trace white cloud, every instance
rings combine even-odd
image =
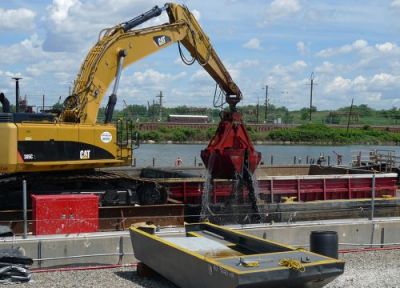
[[[200,69],[196,71],[190,78],[190,80],[196,81],[201,80],[208,80],[210,77],[204,69]]]
[[[200,21],[201,15],[200,11],[199,11],[195,9],[194,9],[192,10],[191,11],[191,12],[197,21]]]
[[[53,1],[52,5],[48,6],[47,9],[49,13],[49,18],[55,23],[59,25],[64,23],[67,18],[68,18],[69,10],[74,7],[78,7],[81,6],[81,2],[78,0],[53,0]]]
[[[228,67],[227,69],[233,80],[233,81],[237,82],[239,78],[241,73],[240,69],[239,69],[232,67]]]
[[[337,76],[339,77],[335,77],[335,78],[332,82],[327,85],[325,89],[326,93],[339,92],[345,92],[351,89],[352,85],[352,83],[351,79],[347,79],[342,77],[343,76]]]
[[[184,77],[186,74],[186,72],[182,72],[175,75],[166,73],[162,73],[153,69],[148,69],[143,72],[138,71],[134,73],[132,78],[135,83],[142,84],[148,84],[152,83],[159,84],[166,81],[175,80]]]
[[[400,86],[400,75],[394,75],[387,73],[380,73],[374,75],[371,80],[371,83],[377,86],[381,89],[385,89],[394,86]]]
[[[295,70],[299,70],[303,69],[307,67],[307,64],[302,60],[297,60],[299,61],[295,61],[292,65],[292,66]]]
[[[276,65],[271,69],[271,73],[276,76],[287,77],[292,77],[295,75],[291,75],[301,72],[301,74],[306,67],[307,67],[307,63],[302,60],[298,60],[286,66],[280,64]]]
[[[296,13],[301,10],[301,6],[298,0],[274,0],[270,4],[265,11],[263,24],[268,24],[277,20],[288,17],[289,16]]]
[[[34,20],[36,15],[35,12],[25,8],[4,10],[0,8],[0,29],[14,30],[19,31],[23,31],[30,30],[34,28]]]
[[[323,63],[315,68],[315,72],[320,73],[326,74],[330,74],[336,71],[336,65],[328,61],[324,61]]]
[[[368,80],[363,76],[362,75],[358,75],[352,82],[352,84],[355,90],[360,91],[366,91],[367,89]]]
[[[382,100],[382,98],[383,94],[380,92],[370,92],[365,95],[366,100],[370,102],[378,102]]]
[[[258,66],[260,64],[259,60],[251,59],[245,59],[241,61],[240,61],[233,66],[238,69],[243,69],[247,68],[254,67]]]
[[[71,0],[53,0],[52,4],[47,7],[47,14],[44,18],[47,33],[44,45],[44,50],[49,51],[63,51],[84,53],[97,41],[98,33],[103,29],[112,27],[119,23],[125,22],[142,13],[148,10],[153,6],[160,3],[155,0],[137,0],[132,3],[132,0],[120,0],[116,1],[98,0],[87,1]],[[145,24],[152,25],[157,25],[166,22],[167,18],[166,12],[162,16],[150,20]]]
[[[302,41],[298,41],[300,42],[297,42],[296,46],[297,50],[300,54],[300,55],[304,55],[302,56],[309,54],[309,47]]]
[[[360,75],[353,79],[340,76],[335,77],[333,80],[327,83],[320,83],[325,85],[324,94],[324,103],[329,102],[337,107],[344,107],[343,101],[350,101],[351,98],[356,98],[357,102],[370,105],[374,105],[374,108],[384,105],[388,105],[390,103],[394,103],[395,99],[391,94],[384,94],[383,91],[387,88],[384,88],[383,83],[378,83],[381,81],[385,82],[392,77],[387,77],[387,75],[375,75],[371,77],[367,77]]]
[[[398,46],[394,43],[388,42],[381,44],[376,44],[375,47],[376,47],[378,51],[385,53],[396,52],[400,52],[400,50]]]
[[[318,52],[316,56],[324,58],[335,56],[340,57],[338,56],[350,54],[356,56],[351,59],[347,59],[343,64],[336,64],[331,68],[336,70],[336,73],[345,73],[358,71],[362,73],[367,69],[373,71],[377,69],[392,69],[396,70],[396,64],[397,59],[400,54],[400,47],[394,42],[389,42],[377,43],[373,45],[369,45],[365,40],[357,40],[352,43],[344,45],[343,46],[324,49]],[[326,71],[327,66],[323,67],[320,64],[316,69],[322,70]]]
[[[396,8],[400,8],[400,0],[392,0],[391,4],[390,5],[391,7]]]
[[[40,58],[45,56],[42,50],[42,41],[36,33],[18,43],[13,44],[9,46],[0,46],[0,55],[7,55],[7,57],[0,57],[0,64],[15,64],[19,62],[31,63]]]
[[[46,59],[46,61],[39,61],[27,66],[26,71],[30,76],[35,77],[48,74],[50,73],[55,76],[58,80],[63,81],[71,80],[74,76],[74,72],[78,70],[80,62],[76,59],[65,55],[59,55],[58,53],[57,57],[55,54],[52,58],[54,59]],[[70,77],[66,77],[67,74]]]
[[[341,76],[336,77],[330,82],[325,86],[325,92],[329,94],[333,93],[362,92],[373,93],[377,90],[382,91],[389,90],[400,87],[400,75],[395,75],[388,73],[380,73],[374,75],[370,77],[367,77],[360,75],[354,78],[355,79],[344,78]],[[371,98],[376,99],[376,95]]]
[[[252,49],[256,50],[260,50],[262,49],[260,40],[257,38],[252,38],[244,44],[243,45],[244,48]]]
[[[352,44],[348,44],[340,47],[334,48],[323,49],[317,53],[317,56],[322,57],[329,57],[340,54],[344,54],[349,53],[355,51],[359,51],[368,46],[368,42],[366,40],[361,39],[354,41]]]

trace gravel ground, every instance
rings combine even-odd
[[[341,254],[340,258],[346,261],[345,273],[327,286],[325,288],[358,288],[363,287],[378,288],[400,288],[400,250],[394,250],[390,251],[378,251],[347,254]],[[37,273],[33,274],[33,280],[28,283],[17,285],[19,287],[40,287],[44,288],[51,287],[128,287],[133,288],[137,287],[154,288],[177,288],[173,284],[160,277],[150,279],[143,279],[137,276],[134,266],[116,269],[83,271],[65,272]]]
[[[363,287],[374,288],[400,288],[400,250],[389,250],[385,251],[376,251],[345,254],[341,254],[340,258],[346,262],[344,274],[339,277],[325,287],[328,288]]]

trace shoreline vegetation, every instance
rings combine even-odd
[[[351,128],[348,131],[344,128],[332,128],[322,124],[306,124],[293,128],[283,129],[266,132],[259,132],[255,131],[250,127],[246,127],[249,135],[254,144],[259,145],[266,144],[303,145],[311,144],[318,145],[400,145],[400,133],[391,132],[382,130],[373,130],[370,126],[366,125],[359,129]],[[161,127],[159,130],[140,132],[140,138],[145,143],[198,144],[202,144],[207,143],[215,133],[217,127],[206,129],[196,129],[180,127],[178,128],[169,128]]]

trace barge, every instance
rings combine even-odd
[[[376,215],[393,217],[400,216],[400,203],[397,197],[397,189],[398,177],[397,173],[374,173],[370,171],[345,167],[338,167],[314,165],[276,165],[272,166],[260,166],[256,171],[258,198],[258,207],[266,215],[262,216],[265,221],[271,222],[332,219],[337,218],[360,218],[369,217],[371,208],[371,199],[374,199],[375,211]],[[149,167],[141,170],[140,176],[157,182],[167,190],[172,202],[185,204],[186,221],[195,222],[200,218],[194,216],[201,213],[202,196],[206,180],[204,169],[185,169],[157,168]],[[234,183],[232,180],[220,179],[214,179],[213,188],[209,193],[209,205],[214,215],[211,219],[215,223],[232,223],[232,211],[235,211],[236,222],[248,223],[246,219],[252,216],[247,189],[243,189],[240,205],[235,204],[228,209],[225,204],[231,197]]]
[[[179,287],[192,288],[208,287],[212,288],[255,287],[300,287],[316,288],[323,287],[344,272],[344,262],[339,260],[257,237],[208,223],[197,223],[185,225],[186,237],[168,237],[155,234],[155,227],[130,227],[130,233],[135,257],[145,265],[146,269],[150,268],[171,281]]]
[[[334,167],[328,167],[316,165],[278,165],[276,166],[261,166],[256,171],[256,176],[260,198],[266,203],[280,203],[290,199],[299,202],[363,199],[372,197],[373,175],[375,175],[375,198],[387,198],[396,197],[397,183],[397,173],[384,173],[374,174],[370,171],[358,169]],[[205,180],[204,170],[174,170],[163,168],[144,168],[141,172],[142,177],[151,178],[158,183],[167,188],[170,198],[185,204],[201,204],[201,197]],[[224,203],[232,193],[232,181],[223,179],[215,179],[211,198],[213,204]],[[243,198],[247,199],[247,192],[245,188]]]

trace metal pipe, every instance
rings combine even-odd
[[[372,190],[371,205],[371,209],[370,220],[374,220],[374,216],[375,202],[375,187],[376,183],[375,172],[372,176]]]
[[[23,79],[20,77],[13,77],[12,80],[13,78],[16,82],[15,93],[16,91],[16,111],[18,114],[19,110],[19,92],[20,94],[19,85],[19,80]]]
[[[134,253],[96,253],[94,254],[86,254],[78,255],[64,256],[56,257],[38,258],[34,258],[33,261],[49,261],[54,260],[73,259],[85,258],[94,257],[113,256],[119,256],[119,257],[127,255],[134,255]]]
[[[130,267],[136,267],[138,263],[132,263],[130,264],[122,264],[102,265],[94,266],[74,267],[68,267],[52,268],[48,268],[40,269],[42,268],[37,269],[35,268],[31,269],[32,273],[38,273],[59,272],[80,271],[90,270],[111,269],[115,268]]]
[[[24,225],[23,234],[23,238],[26,239],[27,237],[28,232],[27,211],[27,181],[25,180],[23,180],[23,217]]]

